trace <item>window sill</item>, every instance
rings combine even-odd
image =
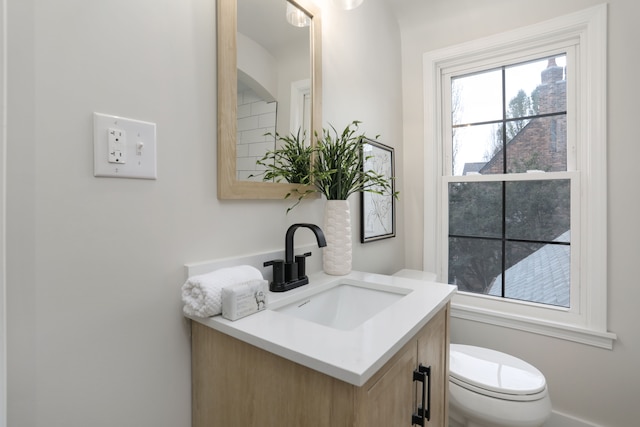
[[[597,347],[611,350],[613,347],[613,343],[617,338],[616,334],[609,332],[604,332],[546,320],[505,313],[489,309],[480,308],[456,302],[456,297],[453,298],[452,304],[451,316],[457,318],[479,322],[538,334]]]

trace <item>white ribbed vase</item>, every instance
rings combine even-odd
[[[327,200],[325,207],[324,226],[323,230],[326,239],[327,245],[323,250],[323,268],[326,273],[332,275],[345,275],[351,272],[352,264],[352,253],[351,220],[348,200]]]

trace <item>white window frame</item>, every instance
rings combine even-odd
[[[574,77],[568,81],[568,150],[574,150],[568,157],[568,172],[556,174],[555,179],[565,176],[571,179],[572,197],[572,301],[569,309],[468,293],[457,293],[452,302],[452,316],[541,334],[604,348],[611,349],[617,336],[607,330],[607,198],[606,143],[607,139],[606,80],[607,6],[603,4],[534,25],[424,54],[425,166],[425,200],[424,271],[436,271],[438,278],[445,278],[448,254],[447,175],[451,173],[448,163],[452,160],[445,143],[448,117],[442,112],[449,111],[451,72],[469,70],[481,63],[489,68],[491,64],[501,65],[504,58],[526,58],[528,54],[554,53],[559,49],[567,52],[568,65],[576,70]],[[507,179],[520,179],[514,174]],[[505,174],[496,179],[505,180]],[[574,210],[574,201],[579,207]]]

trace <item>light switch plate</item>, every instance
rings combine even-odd
[[[157,179],[156,138],[156,125],[153,123],[94,112],[94,176],[99,177],[137,178],[146,179]],[[116,133],[121,136],[116,143],[113,137]]]

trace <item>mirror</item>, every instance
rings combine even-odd
[[[253,158],[239,159],[238,155],[246,152],[247,147],[239,147],[238,116],[244,114],[244,107],[238,107],[239,97],[260,97],[265,111],[272,109],[267,115],[277,119],[264,129],[253,133],[277,132],[282,135],[287,135],[294,129],[309,127],[308,137],[315,131],[321,134],[321,31],[320,14],[310,0],[290,0],[290,3],[309,17],[310,27],[296,28],[286,22],[285,15],[287,8],[287,0],[217,0],[217,34],[218,138],[218,199],[280,199],[298,185],[247,180],[247,176],[251,174],[238,166],[243,161],[247,164],[254,163],[266,152],[264,147],[275,148],[273,137],[262,144],[262,152],[253,150]],[[278,44],[280,52],[268,53],[269,44],[266,38],[277,35],[275,30],[261,30],[269,33],[262,36],[258,32],[263,25],[266,11],[259,12],[266,4],[269,12],[280,11],[283,20],[290,28],[283,27],[283,31],[298,31],[296,36],[283,36],[288,42],[294,41],[293,45]],[[274,67],[267,67],[257,59],[269,62],[270,57],[287,57],[287,63],[277,67],[288,71],[274,74],[291,74],[281,79],[270,77],[267,71]],[[309,74],[307,78],[298,71],[305,66],[299,64],[305,60]],[[296,58],[292,52],[297,52],[304,59]],[[269,81],[277,83],[269,85]]]

